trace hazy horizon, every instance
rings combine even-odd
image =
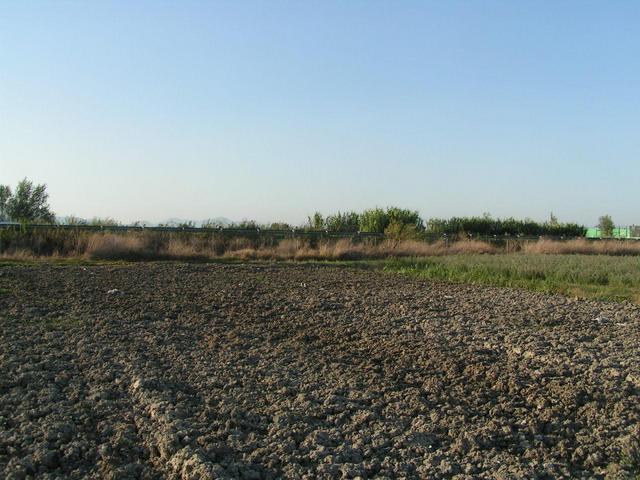
[[[637,195],[640,172],[640,64],[635,60],[640,47],[640,5],[629,2],[298,2],[113,2],[98,3],[64,2],[4,2],[0,8],[0,181],[13,187],[23,177],[48,185],[51,206],[57,216],[111,217],[126,223],[137,220],[157,222],[173,217],[194,220],[221,217],[302,224],[316,209],[324,214],[392,205],[418,210],[424,218],[481,215],[527,217],[544,222],[552,211],[560,220],[595,225],[600,215],[610,214],[618,225],[640,224]]]

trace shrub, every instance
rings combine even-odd
[[[332,232],[354,232],[359,230],[359,215],[355,212],[347,212],[343,213],[339,212],[337,214],[326,217],[325,222],[325,228]]]
[[[396,248],[399,243],[404,240],[415,240],[418,235],[415,224],[405,223],[393,218],[384,231],[385,236],[393,243],[393,248]]]
[[[586,231],[585,227],[574,223],[539,223],[529,219],[520,220],[511,217],[503,219],[494,218],[487,214],[481,217],[453,217],[449,219],[430,219],[427,223],[427,233],[435,235],[440,235],[444,234],[451,235],[470,234],[484,236],[517,235],[528,236],[583,236]]]

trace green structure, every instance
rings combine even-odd
[[[640,239],[640,226],[631,226],[627,227],[618,227],[614,228],[611,236],[606,238],[629,239]],[[600,229],[596,227],[587,229],[586,238],[605,238]]]

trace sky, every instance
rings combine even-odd
[[[171,217],[196,220],[218,217],[301,223],[314,211],[326,213],[391,205],[419,210],[424,218],[489,214],[546,220],[552,211],[560,220],[592,225],[606,212],[620,225],[640,223],[640,3],[633,1],[278,1],[159,1],[113,2],[0,0],[0,183],[14,185],[24,177],[47,185],[55,214],[158,222]]]

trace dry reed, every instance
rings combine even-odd
[[[87,258],[94,259],[115,260],[120,259],[131,260],[153,258],[153,253],[147,246],[141,237],[137,235],[95,234],[88,237],[83,255]]]
[[[40,255],[39,250],[16,245],[0,255],[1,259],[30,260],[40,258],[78,258],[112,260],[203,260],[221,258],[248,260],[349,260],[441,256],[448,255],[505,253],[505,247],[476,240],[463,240],[447,243],[441,240],[433,243],[411,240],[397,242],[389,241],[376,242],[372,241],[355,242],[348,239],[314,241],[302,238],[291,238],[279,240],[265,240],[261,243],[255,239],[238,237],[232,238],[217,237],[160,235],[148,232],[123,234],[107,233],[94,233],[82,236],[45,255]],[[543,239],[522,245],[522,252],[544,254],[592,254],[615,255],[640,255],[640,242],[611,240],[589,241],[584,239],[557,241]]]
[[[523,247],[523,252],[528,253],[551,254],[562,254],[617,255],[636,255],[640,254],[640,241],[614,240],[592,240],[580,239],[560,241],[542,239],[535,242],[525,244]]]

